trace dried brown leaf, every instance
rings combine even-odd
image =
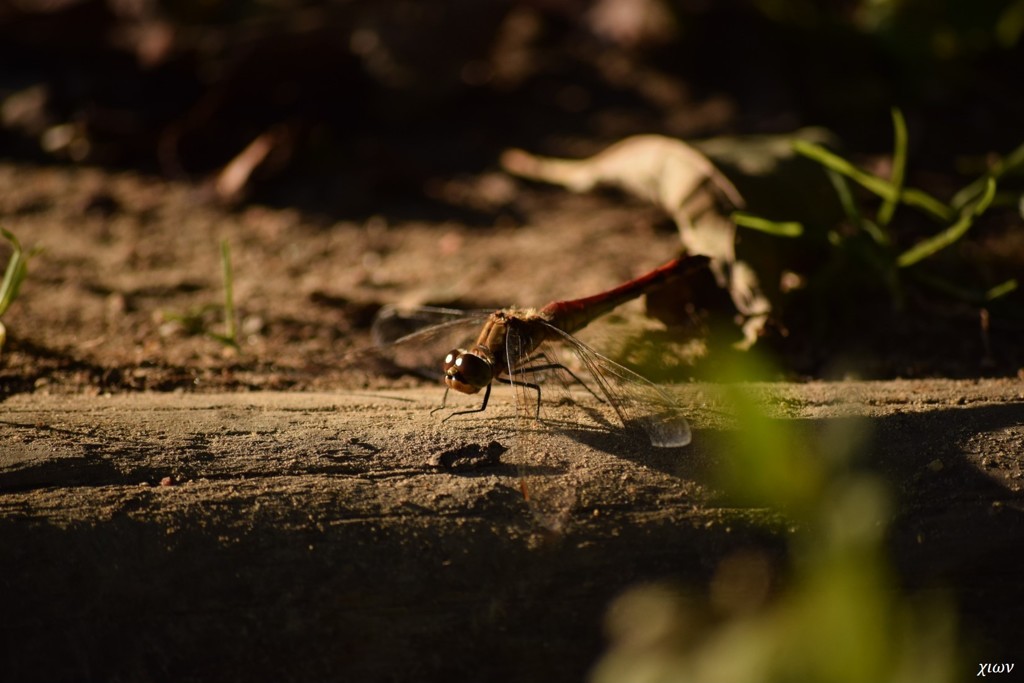
[[[681,240],[688,253],[708,256],[719,285],[727,290],[742,318],[743,341],[739,344],[746,348],[756,341],[771,311],[771,303],[764,293],[754,268],[736,257],[736,227],[725,211],[744,206],[743,198],[731,181],[722,174],[705,155],[680,140],[654,135],[628,137],[592,157],[580,161],[536,156],[517,149],[508,150],[501,156],[501,164],[507,172],[529,179],[560,185],[576,192],[587,192],[600,185],[614,186],[660,206],[673,217],[679,229]]]

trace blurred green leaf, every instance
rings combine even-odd
[[[962,211],[968,204],[984,194],[987,190],[989,181],[994,180],[998,181],[1002,176],[1024,166],[1024,143],[1004,157],[994,162],[986,173],[956,193],[950,203],[951,207],[957,211]]]
[[[24,255],[20,243],[14,234],[4,228],[0,228],[0,233],[12,246],[13,250],[8,262],[0,289],[0,317],[4,314],[16,297],[27,274],[27,260]]]
[[[984,297],[985,301],[993,301],[1009,294],[1016,290],[1018,287],[1018,281],[1015,279],[1010,279],[996,286],[991,288],[985,292]]]
[[[885,246],[889,243],[888,236],[872,221],[864,219],[851,190],[844,176],[832,169],[826,169],[829,180],[836,192],[837,196],[850,224],[872,237],[877,244]]]
[[[767,416],[762,408],[763,403],[772,401],[771,396],[758,395],[750,391],[750,385],[743,383],[743,378],[767,376],[768,369],[751,353],[732,363],[727,374],[719,379],[722,383],[727,404],[732,406],[741,429],[729,434],[720,447],[731,455],[720,473],[724,489],[740,504],[761,507],[770,507],[783,510],[794,519],[802,519],[814,505],[816,494],[820,487],[822,473],[818,464],[813,462],[809,447],[802,437],[784,423]]]
[[[791,221],[778,222],[767,219],[743,212],[733,212],[730,219],[738,226],[752,229],[782,237],[800,237],[804,231],[803,225],[799,222]]]
[[[782,513],[788,520],[788,559],[776,565],[755,549],[742,548],[721,560],[707,588],[687,591],[665,584],[639,586],[616,600],[607,614],[610,648],[593,670],[593,683],[663,683],[668,681],[710,683],[791,683],[809,681],[816,683],[912,683],[951,683],[958,668],[956,630],[949,604],[933,595],[927,600],[901,592],[885,558],[887,523],[892,514],[888,490],[877,477],[853,469],[853,457],[869,443],[865,421],[835,418],[812,430],[800,420],[775,417],[783,403],[768,386],[742,383],[742,377],[766,375],[768,369],[749,356],[715,378],[732,409],[735,427],[725,431],[717,449],[721,454],[720,488],[736,504],[768,507],[759,511],[767,526],[774,526],[773,513]],[[777,587],[757,605],[718,603],[714,596],[752,595],[767,583]]]
[[[38,247],[33,249],[26,254],[23,250],[20,243],[14,234],[4,228],[0,228],[0,233],[12,246],[12,253],[9,259],[0,288],[0,318],[4,315],[17,296],[28,272],[27,266],[29,259],[41,251]],[[6,342],[6,326],[0,321],[0,350]]]
[[[1005,8],[996,23],[995,30],[998,41],[1003,48],[1011,48],[1015,46],[1024,32],[1024,0],[1018,0]]]
[[[795,151],[819,163],[825,167],[852,179],[862,186],[883,198],[894,200],[898,198],[898,194],[890,182],[860,169],[845,159],[814,143],[801,140],[797,140],[793,142]]]
[[[976,218],[985,212],[995,196],[996,186],[995,178],[987,178],[985,193],[971,205],[965,208],[956,222],[945,230],[930,238],[923,240],[898,256],[896,262],[901,269],[913,265],[958,241],[972,226]]]
[[[876,216],[878,226],[883,227],[889,224],[899,203],[896,199],[902,194],[907,158],[908,137],[905,120],[901,111],[897,108],[892,108],[892,115],[894,130],[894,146],[892,174],[890,180],[894,190],[894,197],[885,199]]]
[[[952,217],[952,211],[940,201],[921,191],[912,188],[902,189],[888,181],[858,168],[845,159],[814,143],[799,140],[794,142],[794,148],[797,152],[850,179],[887,201],[900,202],[920,208],[939,220],[946,221]]]

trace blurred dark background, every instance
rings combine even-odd
[[[848,153],[886,153],[893,147],[889,107],[901,106],[909,121],[914,166],[936,172],[977,172],[987,154],[1008,151],[1021,142],[1024,101],[1021,85],[1024,0],[850,0],[818,2],[807,0],[336,0],[332,2],[193,0],[4,0],[0,7],[0,154],[6,157],[135,168],[173,178],[200,180],[215,176],[246,153],[244,188],[228,187],[251,198],[345,212],[385,196],[419,192],[428,178],[495,167],[499,152],[510,145],[553,154],[585,154],[629,134],[651,131],[688,139],[730,133],[786,132],[805,125],[825,126],[838,135]]]

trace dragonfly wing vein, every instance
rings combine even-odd
[[[691,430],[678,401],[669,393],[638,374],[609,359],[573,336],[552,325],[547,325],[555,338],[570,349],[585,367],[602,394],[627,428],[638,427],[645,432],[654,447],[673,448],[688,445],[691,440]]]
[[[407,311],[385,307],[374,323],[372,333],[375,345],[373,352],[398,367],[435,379],[443,378],[442,363],[446,353],[454,349],[468,347],[472,345],[487,316],[475,312],[468,314],[448,309],[421,308]]]

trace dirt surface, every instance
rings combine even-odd
[[[436,201],[382,203],[380,213],[355,218],[254,206],[230,211],[210,205],[198,189],[129,173],[5,163],[0,164],[0,216],[26,247],[41,246],[20,297],[3,318],[9,332],[0,367],[0,529],[5,616],[0,641],[17,680],[581,680],[602,649],[601,619],[610,599],[637,581],[669,577],[703,586],[722,559],[741,548],[761,547],[784,566],[787,530],[772,513],[731,506],[709,473],[728,456],[717,437],[738,428],[710,385],[690,383],[677,388],[696,430],[692,446],[657,454],[611,430],[544,439],[559,464],[531,463],[517,443],[509,396],[499,390],[486,414],[443,423],[431,413],[441,389],[409,377],[381,378],[346,354],[368,344],[371,318],[386,303],[425,303],[480,307],[536,304],[597,292],[668,260],[679,251],[676,229],[655,210],[618,195],[575,196],[522,184],[494,171],[431,184]],[[896,498],[890,546],[902,587],[953,591],[966,638],[994,662],[1021,652],[1024,597],[1013,556],[1024,540],[1024,383],[1011,379],[777,384],[768,403],[779,417],[812,431],[836,419],[861,416],[870,435],[866,465],[887,479]],[[241,347],[234,351],[208,336],[224,332],[219,240],[230,242]],[[952,345],[962,374],[980,374],[985,349],[973,326]],[[890,375],[921,369],[920,356],[892,354],[875,363]],[[530,505],[521,493],[525,480],[551,494]]]
[[[5,402],[0,437],[5,445],[0,474],[0,531],[7,547],[0,572],[6,589],[3,646],[18,655],[6,673],[20,680],[580,680],[601,650],[601,615],[610,599],[634,582],[671,577],[701,584],[723,558],[740,549],[761,548],[781,563],[789,531],[767,511],[734,507],[717,491],[711,472],[728,454],[715,445],[735,426],[708,385],[693,385],[679,391],[695,426],[694,444],[641,461],[646,449],[610,431],[556,446],[571,450],[571,467],[543,472],[546,479],[576,494],[559,535],[545,534],[519,491],[527,457],[516,452],[506,395],[496,397],[495,413],[442,423],[428,412],[438,399],[436,390],[314,393],[144,394],[99,397],[22,395]],[[1024,541],[1024,399],[1019,381],[934,382],[764,385],[756,390],[774,395],[777,415],[811,431],[856,414],[869,434],[870,461],[896,494],[890,543],[902,582],[916,590],[953,590],[966,638],[988,655],[1019,653],[1024,600],[1012,556]],[[487,451],[493,441],[512,449],[498,461],[454,471],[435,465],[441,453]]]
[[[19,236],[26,247],[41,246],[46,250],[30,264],[31,276],[6,320],[10,337],[0,378],[4,395],[49,387],[54,391],[113,391],[150,389],[333,388],[351,381],[352,366],[339,362],[346,352],[368,345],[370,320],[383,304],[457,304],[463,308],[530,305],[597,292],[671,259],[679,249],[674,227],[653,209],[619,198],[566,196],[563,192],[523,191],[507,176],[496,174],[453,180],[438,190],[460,201],[493,202],[493,225],[467,224],[465,215],[436,221],[397,219],[387,212],[437,212],[428,204],[405,207],[383,206],[381,214],[354,221],[253,206],[233,212],[209,206],[195,187],[91,169],[39,168],[0,164],[0,201],[5,226]],[[234,273],[234,293],[240,319],[241,353],[230,353],[202,333],[224,333],[219,240],[230,242]]]

